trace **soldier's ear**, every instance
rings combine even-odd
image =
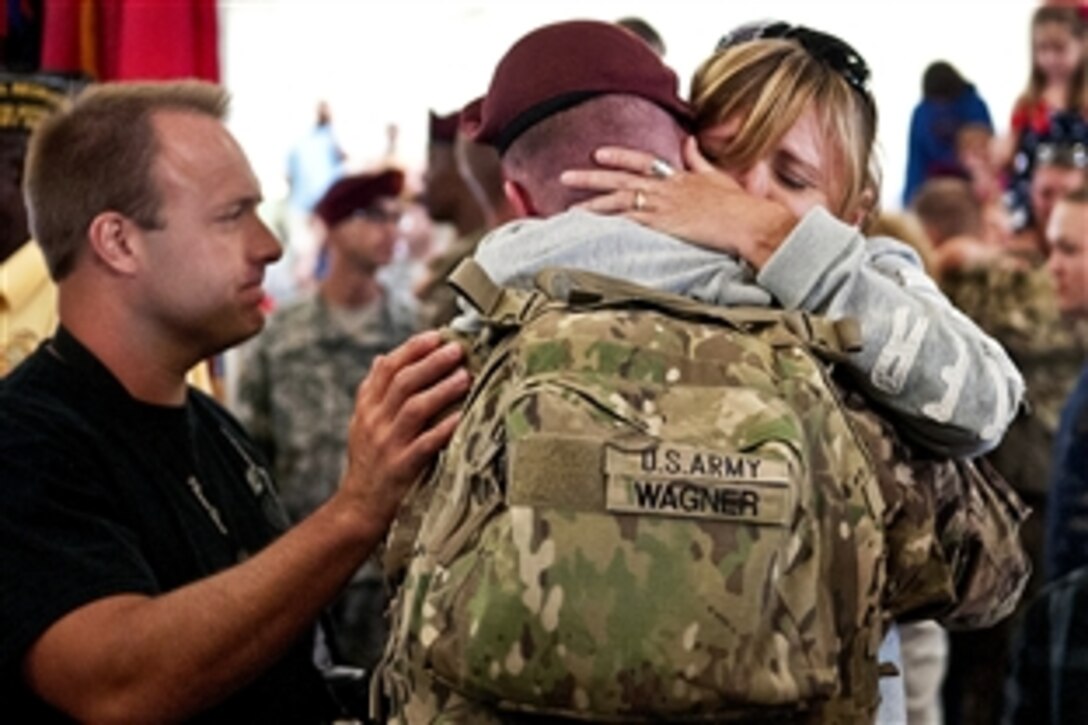
[[[138,261],[137,241],[133,238],[138,232],[137,226],[125,216],[117,212],[109,211],[98,214],[93,220],[88,229],[88,238],[92,252],[98,261],[115,272],[126,275],[130,275],[136,272],[139,266]]]
[[[506,180],[503,185],[504,193],[518,217],[535,217],[540,216],[530,195],[526,189],[515,181],[510,180]]]

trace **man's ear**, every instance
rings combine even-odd
[[[517,216],[522,218],[540,216],[527,190],[517,182],[510,180],[506,180],[503,185],[504,193],[514,210]]]
[[[115,272],[124,275],[134,274],[139,267],[136,238],[137,228],[133,222],[118,212],[109,211],[98,214],[92,221],[88,230],[88,236],[92,252],[99,262]]]

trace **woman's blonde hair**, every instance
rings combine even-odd
[[[726,148],[703,148],[704,152],[717,163],[733,168],[746,168],[763,156],[788,132],[809,107],[816,109],[819,125],[838,157],[835,161],[842,170],[842,194],[830,211],[843,218],[857,211],[865,212],[866,220],[876,215],[880,188],[880,170],[874,151],[877,122],[876,108],[868,91],[852,86],[842,73],[810,52],[799,42],[793,39],[759,38],[719,50],[702,64],[693,77],[690,95],[697,131],[720,124],[740,112],[744,121]]]

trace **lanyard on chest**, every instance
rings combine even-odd
[[[208,455],[203,455],[205,446],[217,459],[217,464],[221,469],[219,475],[233,478],[237,473],[239,462],[242,467],[242,475],[249,493],[252,497],[270,534],[281,532],[289,525],[285,512],[266,469],[255,460],[238,436],[225,425],[219,423],[218,430],[222,439],[229,443],[229,451],[218,441],[212,441],[209,432],[199,433],[194,420],[190,432],[190,457],[192,469],[186,478],[186,487],[208,520],[218,533],[236,549],[238,561],[246,560],[252,552],[241,531],[232,530],[220,506],[225,505],[221,500],[218,506],[210,497],[202,481],[208,481],[206,466],[215,464],[208,464]],[[258,549],[264,542],[257,542]]]

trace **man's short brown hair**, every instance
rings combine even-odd
[[[71,272],[84,246],[90,224],[97,215],[107,211],[119,212],[143,228],[158,228],[161,199],[151,171],[159,148],[151,117],[161,111],[190,112],[223,119],[229,101],[226,92],[217,85],[196,81],[159,83],[111,83],[88,88],[76,100],[45,120],[34,132],[27,155],[25,185],[31,231],[41,247],[54,281],[59,281]]]
[[[515,139],[502,158],[502,170],[506,178],[519,184],[529,191],[537,205],[536,211],[543,216],[550,216],[598,193],[563,186],[559,181],[560,172],[567,169],[596,167],[593,152],[603,145],[627,146],[651,153],[674,166],[681,165],[681,148],[686,132],[673,115],[650,100],[631,94],[605,94],[592,97],[575,106],[551,115],[534,125]]]

